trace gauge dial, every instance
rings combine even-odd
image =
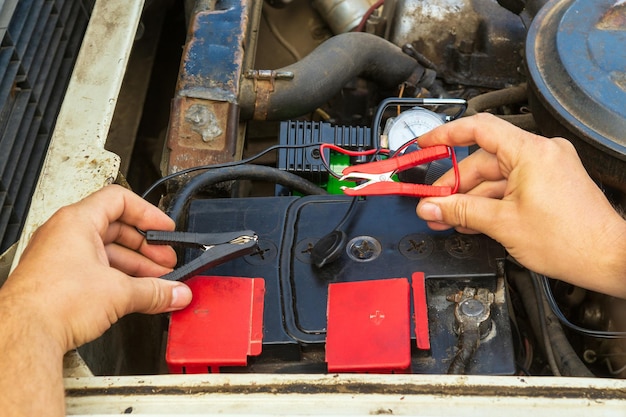
[[[385,132],[388,138],[389,148],[392,151],[397,149],[407,142],[443,124],[445,119],[445,115],[441,115],[419,107],[414,108],[403,112],[392,120],[390,120],[385,128]]]

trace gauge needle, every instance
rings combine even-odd
[[[416,137],[418,136],[413,130],[409,124],[405,121],[404,122],[404,123],[407,128],[415,138]]]

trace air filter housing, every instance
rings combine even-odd
[[[626,191],[626,0],[555,0],[546,4],[539,12],[533,21],[528,34],[526,46],[526,57],[531,95],[530,102],[541,132],[547,136],[562,136],[573,142],[590,174],[605,185]]]

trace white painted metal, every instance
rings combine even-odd
[[[564,414],[570,417],[622,417],[626,415],[626,381],[620,380],[567,378],[418,375],[250,375],[199,375],[108,378],[87,378],[66,380],[68,414],[76,415],[133,413],[131,415],[248,415],[252,416],[339,415],[363,416],[376,414],[435,416],[464,416],[551,417]]]

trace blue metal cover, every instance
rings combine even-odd
[[[543,7],[533,21],[528,34],[526,46],[526,57],[529,74],[534,92],[550,115],[577,137],[611,156],[626,161],[626,0],[552,0]]]
[[[626,2],[616,2],[616,0],[606,0],[598,1],[578,0],[565,12],[558,28],[556,39],[559,56],[566,70],[578,88],[607,110],[626,118]]]

